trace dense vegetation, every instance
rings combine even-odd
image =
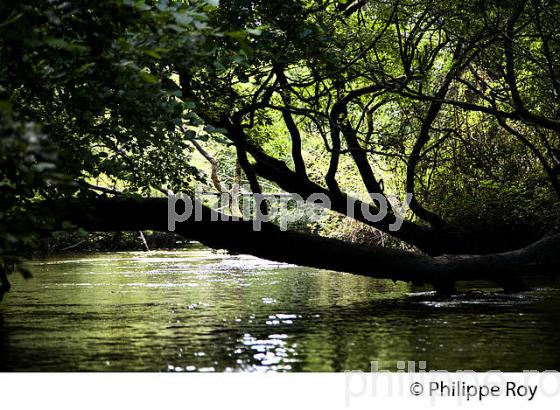
[[[320,0],[256,1],[239,0],[161,1],[112,0],[79,2],[26,0],[0,4],[0,277],[4,290],[9,287],[6,273],[18,268],[18,256],[43,236],[59,230],[123,231],[166,230],[166,192],[192,192],[199,185],[238,196],[240,183],[246,182],[253,193],[278,190],[302,194],[326,193],[335,212],[327,213],[322,224],[298,227],[301,232],[279,232],[272,224],[257,235],[243,222],[185,222],[178,232],[207,244],[279,260],[375,276],[430,283],[443,290],[451,290],[456,280],[485,277],[511,288],[521,288],[516,276],[557,266],[558,238],[550,232],[557,222],[560,187],[560,34],[557,29],[560,5],[553,1]],[[403,195],[414,193],[407,219],[398,232],[389,231],[396,208],[383,220],[374,223],[359,216],[350,226],[345,216],[348,196],[358,196],[374,214],[379,206],[364,194]],[[353,237],[368,245],[328,239],[323,236]],[[443,254],[464,255],[456,258],[438,257]],[[226,212],[237,213],[233,205]]]

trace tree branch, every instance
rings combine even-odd
[[[357,274],[377,278],[432,284],[436,289],[447,290],[457,281],[470,280],[488,280],[502,283],[515,280],[521,275],[542,273],[551,268],[559,269],[560,263],[560,233],[548,236],[524,248],[509,252],[479,256],[451,256],[433,257],[416,254],[408,251],[360,245],[332,239],[288,231],[284,232],[271,223],[263,223],[261,231],[255,232],[251,221],[224,221],[208,208],[202,207],[202,221],[197,221],[192,217],[177,224],[176,233],[199,241],[209,247],[225,249],[276,261]],[[131,198],[111,198],[102,197],[85,201],[73,200],[38,203],[37,208],[54,214],[59,225],[67,221],[89,231],[133,231],[144,230],[167,231],[168,204],[166,199],[156,198],[135,199]]]

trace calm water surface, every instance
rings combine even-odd
[[[34,279],[27,281],[13,275],[13,290],[0,305],[0,370],[35,371],[320,371],[369,370],[371,361],[378,361],[382,369],[396,370],[397,361],[427,361],[428,369],[463,370],[501,369],[510,371],[560,369],[559,291],[553,286],[542,286],[526,294],[506,295],[495,292],[470,290],[453,298],[439,299],[429,292],[422,292],[405,284],[273,263],[250,257],[217,254],[198,245],[187,250],[175,252],[124,253],[98,253],[60,257],[33,262]]]

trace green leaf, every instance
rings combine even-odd
[[[143,49],[142,52],[147,55],[155,59],[161,59],[161,55],[157,52],[153,50],[147,49]]]
[[[250,28],[246,30],[249,34],[251,34],[255,36],[260,36],[262,34],[262,30],[258,28],[255,28],[253,29]]]
[[[49,46],[56,49],[62,49],[67,51],[71,51],[84,52],[88,50],[88,47],[82,44],[79,44],[75,42],[70,42],[64,39],[60,38],[51,37],[47,37],[44,41]]]
[[[142,70],[139,72],[141,79],[142,77],[143,81],[149,84],[155,84],[159,82],[159,78],[150,73],[144,70]]]
[[[33,167],[32,167],[35,172],[43,172],[47,170],[52,170],[56,168],[56,167],[54,164],[45,162],[40,162],[38,163],[33,165]]]
[[[225,33],[228,36],[236,40],[241,41],[245,40],[247,36],[247,32],[243,30],[240,30],[236,31],[232,31]]]
[[[75,71],[78,73],[82,73],[89,69],[91,67],[95,66],[95,63],[93,62],[89,62],[91,63],[86,63],[79,67],[78,70]]]
[[[4,22],[0,23],[0,28],[2,28],[9,25],[10,24],[15,22],[20,19],[23,15],[23,13],[17,13],[14,11],[12,11],[12,12]]]

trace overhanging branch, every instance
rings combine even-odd
[[[252,221],[224,221],[212,217],[213,210],[202,206],[202,219],[196,222],[193,217],[177,224],[176,233],[199,241],[208,247],[226,249],[276,261],[357,274],[375,278],[389,279],[431,284],[438,289],[450,289],[456,281],[487,280],[502,283],[515,280],[521,275],[527,275],[553,268],[557,270],[560,265],[560,234],[548,236],[522,249],[503,253],[478,256],[452,256],[432,257],[402,250],[367,246],[306,234],[281,230],[273,224],[263,222],[261,231],[254,232]],[[101,197],[87,201],[73,200],[42,203],[37,206],[56,215],[58,226],[67,221],[89,231],[133,231],[144,230],[167,231],[168,201],[163,198],[112,198]]]

